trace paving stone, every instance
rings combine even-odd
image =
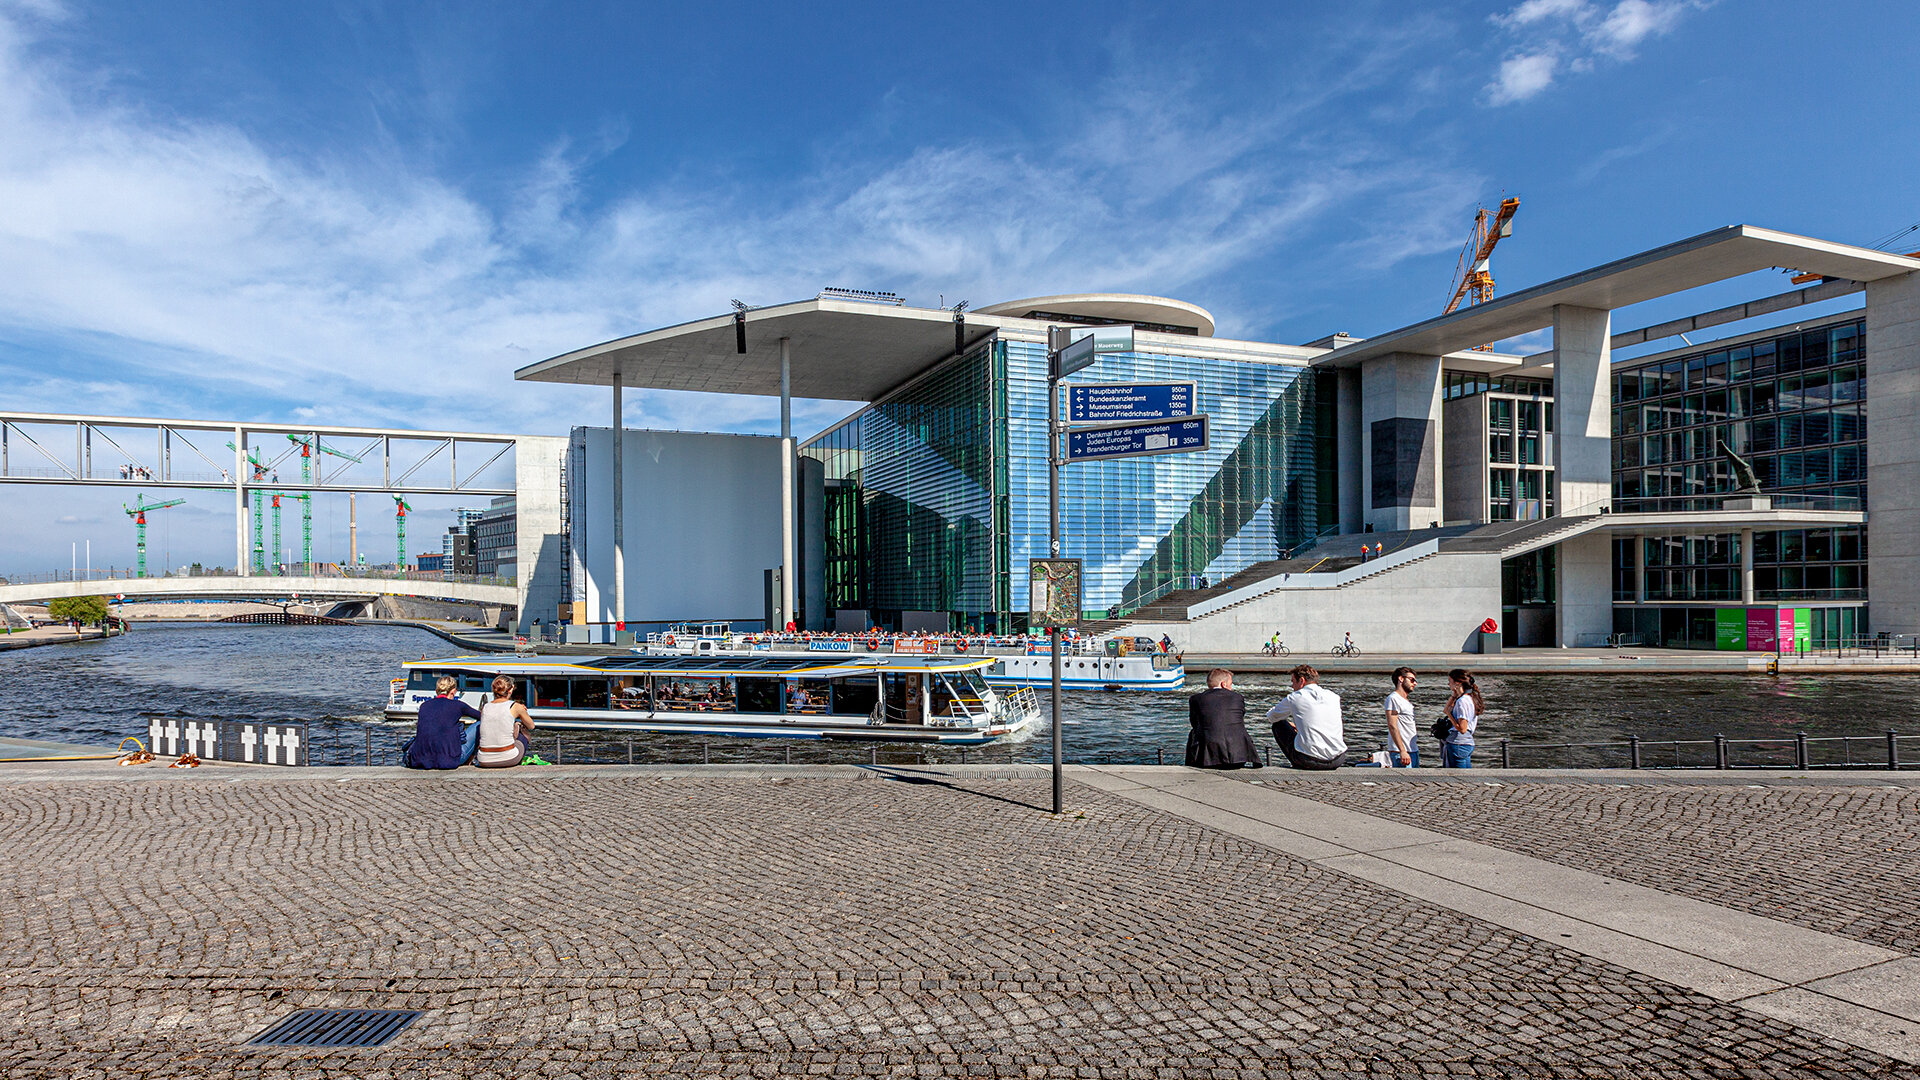
[[[1708,785],[1637,782],[1624,778],[1616,784],[1487,784],[1445,780],[1363,784],[1289,779],[1285,792],[1510,850],[1545,860],[1905,952],[1920,952],[1920,789],[1872,783],[1804,787]]]
[[[343,784],[309,774],[269,783],[226,784],[218,775],[0,786],[0,941],[0,1073],[23,1077],[601,1076],[616,1070],[692,1076],[1648,1076],[1677,1077],[1920,1076],[1918,1070],[1079,786],[1071,816],[1040,813],[1043,782],[961,778],[928,785],[841,779],[696,778],[514,772],[485,779],[421,777]],[[245,1040],[293,1008],[414,1008],[426,1014],[385,1049],[241,1049]]]

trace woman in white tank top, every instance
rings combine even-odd
[[[530,749],[529,734],[535,726],[525,706],[513,698],[513,681],[505,676],[497,676],[493,683],[493,699],[482,707],[478,728],[478,747],[473,758],[475,765],[484,768],[503,768],[518,765]]]

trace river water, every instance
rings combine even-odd
[[[287,627],[148,623],[119,639],[0,652],[0,736],[110,744],[146,732],[148,718],[305,720],[319,762],[359,764],[368,756],[389,763],[412,725],[388,723],[381,715],[389,682],[403,660],[450,653],[448,643],[424,631],[398,627]],[[1579,675],[1489,675],[1480,680],[1488,708],[1481,721],[1478,765],[1497,765],[1499,740],[1510,740],[1513,765],[1626,764],[1623,748],[1528,750],[1529,743],[1616,743],[1631,734],[1642,737],[1642,760],[1650,766],[1674,762],[1675,749],[1658,740],[1748,739],[1731,750],[1735,764],[1790,764],[1796,731],[1812,735],[1815,760],[1885,761],[1885,733],[1890,727],[1920,737],[1920,676]],[[1063,700],[1068,761],[1179,761],[1188,729],[1182,692],[1067,692]],[[562,760],[647,761],[870,761],[868,744],[569,733],[562,736]],[[1388,689],[1384,675],[1329,675],[1323,682],[1346,702],[1348,740],[1356,752],[1383,746],[1380,701]],[[1258,743],[1273,744],[1258,717],[1287,691],[1284,675],[1249,674],[1239,680]],[[1048,760],[1048,738],[1044,729],[1016,743],[969,749],[968,760]],[[1423,730],[1445,701],[1444,672],[1425,672],[1415,700]],[[956,750],[881,746],[879,761],[957,760]],[[1692,744],[1678,750],[1684,764],[1711,763],[1712,747]],[[1920,760],[1920,738],[1902,743],[1902,755]],[[535,748],[551,757],[553,734],[542,732]],[[1851,743],[1817,741],[1828,736],[1859,736]]]

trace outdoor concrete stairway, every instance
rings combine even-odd
[[[1485,526],[1465,535],[1443,540],[1441,547],[1444,553],[1493,553],[1505,558],[1516,557],[1548,546],[1587,531],[1603,522],[1605,515],[1598,513],[1584,513],[1567,516],[1557,516],[1533,521],[1505,523]]]

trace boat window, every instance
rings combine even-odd
[[[462,673],[458,677],[460,681],[459,690],[464,693],[490,693],[492,677],[488,675]]]
[[[534,695],[533,707],[546,708],[569,708],[569,680],[562,678],[552,678],[542,677],[533,679]]]
[[[836,714],[870,715],[878,701],[878,681],[874,675],[840,677],[830,680],[830,697],[831,711]]]
[[[656,708],[663,711],[690,712],[734,711],[734,680],[728,677],[684,676],[657,676],[654,685]]]
[[[407,686],[408,690],[415,691],[434,692],[437,678],[442,673],[415,668],[409,671]]]
[[[737,711],[743,713],[778,713],[782,711],[781,681],[773,678],[756,678],[742,677],[737,680]]]
[[[948,716],[955,715],[955,695],[952,688],[942,676],[930,676],[930,716]]]
[[[790,714],[823,714],[829,711],[832,701],[832,684],[830,680],[817,678],[792,679],[786,682],[786,712]],[[872,709],[869,703],[866,712]]]
[[[603,678],[573,678],[572,683],[572,704],[574,708],[591,709],[605,709],[609,707],[608,679]]]
[[[610,695],[614,707],[620,709],[649,710],[651,706],[646,677],[629,675],[616,677],[610,680]]]

